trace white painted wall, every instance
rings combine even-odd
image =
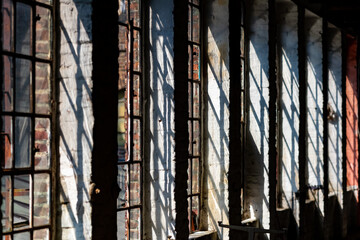
[[[269,83],[268,79],[269,71],[268,54],[269,50],[268,43],[268,6],[267,1],[255,0],[251,2],[251,7],[246,11],[249,18],[249,30],[248,32],[249,44],[249,114],[247,144],[247,149],[245,161],[245,217],[250,217],[255,216],[259,221],[260,226],[264,228],[269,228],[270,223],[269,202],[269,164],[268,155],[269,149],[268,144],[269,118],[268,114],[269,92]]]
[[[60,196],[60,206],[58,206],[60,215],[58,230],[58,234],[61,235],[61,239],[77,240],[86,239],[91,239],[91,208],[89,200],[89,188],[91,173],[91,165],[93,142],[92,130],[94,121],[93,117],[91,96],[92,92],[92,43],[91,28],[92,0],[61,0],[59,4],[60,10],[60,53],[59,64],[60,68],[58,77],[60,89],[59,110],[60,134],[60,181],[59,186]]]
[[[308,11],[305,14],[306,48],[307,92],[307,142],[308,151],[307,156],[308,180],[308,185],[313,186],[318,186],[323,185],[324,176],[323,165],[323,97],[322,56],[322,19]],[[315,190],[313,191],[309,191],[309,196],[311,200],[315,199],[320,210],[324,215],[323,196],[322,190]]]
[[[328,55],[329,61],[328,66],[329,70],[328,71],[329,79],[328,102],[336,115],[335,121],[330,121],[328,129],[329,133],[328,141],[329,147],[329,194],[331,195],[336,194],[341,207],[343,206],[342,181],[342,176],[343,172],[342,165],[342,161],[343,157],[342,152],[342,82],[342,54],[341,35],[341,31],[334,26],[329,25],[329,42]]]
[[[279,79],[281,86],[281,122],[280,163],[282,201],[282,207],[286,209],[291,208],[296,221],[299,223],[299,202],[296,198],[295,194],[299,189],[299,166],[298,162],[299,158],[299,116],[300,112],[299,95],[299,80],[298,57],[298,17],[297,6],[292,2],[287,0],[281,2],[277,9],[278,18],[280,21],[278,25],[279,39],[279,49],[278,51],[280,60],[279,65]]]
[[[227,176],[229,164],[229,89],[230,85],[229,78],[229,48],[228,11],[228,0],[213,0],[208,7],[209,11],[206,16],[207,25],[204,31],[207,36],[207,66],[204,67],[207,72],[207,88],[205,91],[207,95],[206,110],[204,145],[206,146],[205,159],[205,183],[207,190],[207,205],[209,230],[216,230],[220,239],[228,239],[228,229],[218,228],[217,221],[223,221],[225,225],[228,221],[228,180]]]
[[[152,239],[167,239],[169,235],[173,239],[175,239],[175,219],[174,178],[175,180],[174,143],[175,126],[174,123],[174,84],[173,61],[173,1],[161,0],[153,0],[149,2],[150,7],[149,22],[150,74],[150,95],[147,101],[149,101],[149,118],[150,122],[149,127],[150,154],[149,173],[146,180],[150,185],[150,189],[145,190],[149,195],[151,205],[147,212],[151,218],[149,222],[145,222],[145,225],[149,224],[151,227],[148,231],[147,236]]]

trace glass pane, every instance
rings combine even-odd
[[[195,156],[199,156],[200,154],[200,125],[199,121],[193,121],[193,155]]]
[[[27,117],[17,117],[15,120],[15,167],[17,168],[21,168],[30,167],[31,159],[31,119]]]
[[[239,28],[241,29],[241,34],[240,38],[241,36],[240,45],[241,57],[245,57],[245,36],[244,27]]]
[[[188,121],[188,130],[189,138],[188,151],[190,156],[194,155],[191,153],[193,153],[192,150],[192,121]]]
[[[1,141],[1,149],[3,156],[1,166],[6,169],[12,167],[13,154],[12,135],[13,132],[12,119],[10,116],[3,116],[2,119],[2,124],[1,122],[2,127],[1,131],[2,133],[0,141]]]
[[[118,145],[118,162],[122,162],[126,160],[126,152],[125,148],[126,138],[125,140],[126,135],[125,122],[126,124],[125,117],[125,100],[124,91],[120,91],[118,97],[118,141],[117,139]]]
[[[193,53],[191,46],[188,46],[188,79],[192,79],[192,72],[191,74],[192,70],[192,51]]]
[[[128,231],[128,218],[129,214],[127,210],[123,211],[121,211],[117,212],[117,240],[127,240]]]
[[[193,88],[192,92],[193,96],[193,102],[191,106],[193,107],[193,117],[195,118],[199,118],[200,116],[200,100],[201,96],[200,89],[200,84],[196,83],[193,83]]]
[[[126,27],[122,26],[119,26],[119,37],[118,35],[119,43],[119,56],[118,60],[119,64],[119,91],[120,89],[124,89],[126,88],[128,71],[127,73],[128,66],[128,64],[127,57],[128,59],[127,44],[128,44],[127,37],[127,31]]]
[[[16,59],[16,78],[15,76],[16,82],[15,95],[16,97],[15,110],[19,112],[30,112],[31,110],[32,95],[31,92],[31,62],[27,60],[23,59]]]
[[[16,52],[17,52],[22,54],[31,55],[32,32],[32,11],[31,6],[18,2],[17,1],[16,8],[16,12],[17,10],[16,17]]]
[[[14,32],[13,27],[14,29],[13,22],[13,18],[12,18],[14,14],[13,11],[13,2],[10,0],[3,0],[2,3],[2,15],[3,19],[2,32],[2,39],[3,49],[8,51],[12,51],[13,49],[13,34]]]
[[[48,59],[51,58],[52,40],[51,32],[52,26],[52,22],[51,13],[48,9],[40,7],[36,7],[36,57]]]
[[[14,224],[14,228],[24,228],[29,227],[30,223],[30,196],[29,192],[30,188],[30,176],[28,175],[16,175],[18,176],[14,176],[14,213],[13,218]],[[15,239],[15,234],[14,237]]]
[[[37,0],[37,2],[39,2],[47,4],[52,4],[52,0]]]
[[[11,197],[11,177],[9,176],[4,176],[2,177],[1,178],[1,191],[2,201],[1,205],[2,219],[1,224],[2,222],[2,229],[3,233],[11,231],[12,216],[11,215],[11,202],[12,204]]]
[[[187,194],[190,195],[191,193],[191,173],[190,169],[191,170],[190,166],[192,165],[191,163],[191,159],[188,159],[188,163],[187,174],[188,175],[187,182]]]
[[[34,164],[36,170],[45,169],[49,169],[50,165],[50,139],[51,135],[50,128],[50,120],[48,119],[42,118],[39,118],[35,119],[35,160]]]
[[[45,240],[49,239],[50,233],[49,235],[49,230],[47,229],[40,229],[42,230],[38,230],[34,231],[33,235],[33,239],[36,240]]]
[[[127,22],[128,8],[128,1],[126,0],[119,0],[119,4],[118,15],[120,17],[117,19],[121,22],[125,23]]]
[[[192,83],[190,82],[188,82],[188,107],[189,117],[192,117],[193,115],[192,111],[192,107],[190,106],[193,106],[192,91]]]
[[[192,36],[191,35],[192,32],[191,25],[192,27],[191,22],[192,15],[191,12],[191,6],[188,6],[188,40],[190,41],[192,40]]]
[[[193,76],[193,80],[195,80],[199,81],[200,79],[200,48],[197,46],[193,46]]]
[[[24,232],[22,233],[14,234],[13,239],[16,240],[30,240],[30,232]]]
[[[193,232],[199,229],[199,197],[197,196],[193,197],[192,198],[192,208],[191,215],[191,228],[192,232]]]
[[[192,0],[192,3],[198,5],[200,4],[200,0]]]
[[[140,105],[141,97],[141,90],[140,86],[141,82],[140,76],[136,75],[133,75],[133,89],[134,87],[133,95],[133,114],[136,116],[141,116],[141,103]]]
[[[132,164],[128,167],[130,167],[130,206],[138,205],[141,204],[141,169],[140,164]]]
[[[13,62],[13,58],[4,55],[3,58],[3,69],[2,96],[2,107],[3,111],[12,111],[13,109]]]
[[[4,235],[2,239],[5,240],[11,240],[11,238],[12,240],[11,235]]]
[[[49,114],[50,112],[50,81],[51,69],[49,64],[36,62],[36,72],[35,81],[35,94],[36,98],[35,99],[36,103],[35,110],[36,108],[36,113],[43,114]]]
[[[199,158],[193,158],[192,161],[192,194],[199,193],[200,187],[200,173],[199,162]]]
[[[192,38],[194,42],[200,43],[200,12],[198,8],[194,7],[192,9],[192,28]]]
[[[34,177],[34,207],[33,214],[34,222],[34,226],[37,226],[49,224],[50,212],[50,178],[48,174],[35,174]]]
[[[141,214],[140,209],[136,208],[138,209],[131,209],[130,212],[130,239],[132,239],[136,240],[140,239],[141,230],[140,232],[141,226]]]
[[[141,65],[141,53],[140,48],[141,44],[140,39],[141,38],[140,33],[139,31],[134,30],[134,35],[133,52],[133,65],[134,71],[140,71]]]
[[[141,124],[139,119],[134,119],[133,122],[133,159],[134,161],[138,161],[141,160]]]
[[[130,10],[130,19],[133,19],[134,21],[134,26],[139,27],[140,27],[141,22],[140,15],[141,17],[140,10],[140,1],[138,0],[130,0],[130,5],[131,3]]]
[[[118,197],[118,202],[117,206],[118,208],[127,207],[128,205],[128,200],[129,196],[128,191],[128,182],[129,180],[128,165],[118,165],[118,177],[117,175],[118,181],[118,185],[120,189],[120,191]]]

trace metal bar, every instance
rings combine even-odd
[[[0,114],[4,115],[21,117],[28,117],[32,118],[30,117],[41,118],[46,118],[51,119],[51,115],[39,114],[32,113],[28,113],[12,111],[12,112],[5,111]]]
[[[298,6],[298,39],[299,43],[298,49],[299,83],[299,100],[300,104],[299,127],[299,169],[300,201],[300,239],[304,239],[305,235],[305,205],[307,189],[306,182],[306,175],[307,139],[306,133],[307,131],[307,90],[306,67],[306,50],[305,43],[306,45],[305,28],[305,10],[303,6]]]
[[[8,51],[6,50],[2,50],[1,53],[3,55],[5,55],[18,58],[34,61],[39,62],[45,63],[52,64],[53,61],[51,57],[51,59],[45,59],[39,58],[34,55],[27,55],[15,52]]]

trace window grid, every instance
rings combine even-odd
[[[188,191],[188,197],[187,195],[189,206],[188,210],[189,218],[189,229],[190,233],[199,230],[200,215],[201,177],[201,134],[201,103],[202,99],[201,88],[201,21],[200,0],[189,0],[188,5],[188,55],[189,53],[188,62],[188,99],[189,111],[188,120],[189,144]]]
[[[143,161],[142,160],[142,131],[143,127],[142,112],[142,60],[141,43],[142,39],[141,18],[141,0],[119,0],[119,85],[119,102],[118,143],[119,150],[118,159],[118,182],[121,189],[118,200],[118,216],[117,220],[118,224],[118,239],[142,239],[142,174]]]
[[[51,187],[52,172],[50,147],[51,143],[52,116],[51,107],[53,64],[52,53],[54,46],[53,39],[53,19],[54,13],[52,1],[34,1],[2,0],[1,5],[2,17],[1,21],[2,25],[1,33],[2,37],[1,50],[1,73],[0,124],[1,128],[0,139],[2,152],[0,156],[1,163],[2,225],[2,234],[1,238],[6,240],[22,236],[28,239],[49,239],[51,235]],[[23,69],[22,63],[27,63],[27,69]]]

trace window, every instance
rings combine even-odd
[[[2,200],[1,204],[2,220],[2,239],[50,239],[51,231],[51,206],[52,170],[51,135],[54,116],[51,104],[53,89],[53,71],[54,67],[53,58],[53,23],[54,9],[52,0],[25,1],[9,0],[3,0],[1,8],[2,14],[2,20],[1,72],[0,124],[1,130],[0,136],[1,148],[0,155],[2,175],[1,180],[1,190]]]
[[[118,198],[117,215],[118,239],[142,239],[142,167],[143,163],[142,144],[142,131],[143,127],[142,112],[142,81],[141,40],[141,0],[119,0],[119,76],[118,89],[119,93],[118,102],[118,183],[121,190]]]
[[[188,120],[189,142],[189,150],[188,187],[189,217],[190,215],[189,224],[190,233],[199,230],[200,203],[201,177],[201,106],[202,97],[201,90],[201,27],[200,4],[200,0],[190,0],[188,3],[188,80],[188,99],[189,111]]]

